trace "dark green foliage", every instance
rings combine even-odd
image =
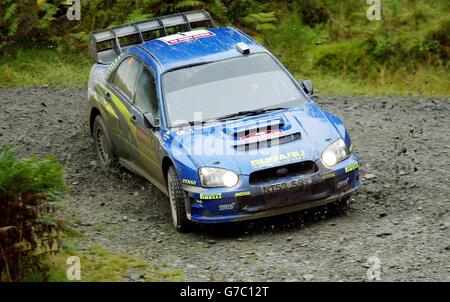
[[[450,35],[449,2],[444,0],[430,2],[422,0],[389,0],[381,1],[382,9],[382,21],[369,21],[365,15],[369,7],[365,1],[355,0],[341,1],[305,0],[303,1],[290,1],[278,10],[278,15],[283,17],[280,21],[279,29],[271,34],[267,40],[268,44],[295,73],[301,72],[297,67],[300,61],[303,69],[318,71],[325,73],[336,73],[352,75],[357,78],[376,78],[384,67],[393,74],[400,69],[408,68],[413,70],[418,66],[426,65],[439,68],[447,66],[450,53]]]
[[[65,15],[69,6],[65,0],[41,0],[37,1],[17,0],[5,0],[0,3],[0,50],[11,49],[7,46],[34,48],[45,46],[59,47],[60,51],[67,50],[71,51],[86,48],[88,41],[88,34],[92,31],[126,23],[134,22],[157,16],[198,9],[207,9],[220,24],[236,24],[246,28],[254,33],[258,33],[268,29],[273,29],[276,18],[274,12],[266,11],[264,1],[246,0],[231,1],[213,0],[206,1],[190,0],[177,1],[141,0],[128,1],[124,0],[103,0],[81,1],[81,21],[69,21]]]
[[[282,1],[264,0],[167,0],[99,0],[81,1],[81,21],[68,21],[66,17],[67,5],[65,0],[39,0],[35,1],[19,0],[2,0],[0,4],[0,63],[3,71],[0,75],[0,85],[6,86],[43,81],[51,84],[58,83],[59,74],[49,79],[24,71],[29,65],[9,63],[20,59],[21,49],[55,48],[64,57],[69,53],[85,53],[90,31],[167,14],[198,9],[207,9],[219,25],[231,25],[241,28],[271,49],[293,73],[303,76],[316,76],[329,75],[335,78],[336,74],[343,75],[351,80],[357,79],[370,80],[378,79],[383,83],[389,83],[388,78],[393,75],[399,78],[402,70],[414,71],[421,69],[424,79],[427,70],[447,71],[450,51],[450,0],[427,1],[423,0],[382,0],[382,21],[369,21],[365,15],[369,7],[366,0],[286,0]],[[74,85],[72,81],[63,81],[64,86],[85,84],[78,79]]]
[[[49,214],[53,208],[50,203],[63,193],[66,188],[63,179],[63,169],[61,165],[55,163],[52,158],[40,159],[33,157],[17,161],[14,149],[6,147],[0,147],[0,281],[10,281],[27,280],[30,276],[45,275],[48,270],[46,254],[54,250],[58,242],[58,235],[62,222],[52,220]]]

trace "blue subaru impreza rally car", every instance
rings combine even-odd
[[[296,211],[346,199],[360,187],[357,157],[352,152],[352,143],[342,121],[331,113],[323,111],[309,97],[314,93],[311,81],[297,81],[266,48],[239,30],[227,27],[215,27],[209,14],[204,10],[157,18],[91,33],[90,55],[96,62],[91,71],[88,86],[87,119],[101,164],[107,168],[117,162],[148,180],[168,196],[174,225],[179,230],[184,230],[192,223],[220,223],[252,219]]]

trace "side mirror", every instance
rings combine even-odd
[[[160,127],[160,123],[159,118],[156,118],[153,114],[149,112],[150,113],[145,113],[144,116],[145,124],[150,128],[158,128]]]
[[[303,80],[299,81],[300,84],[303,89],[308,96],[312,96],[314,94],[314,90],[313,85],[311,80]]]

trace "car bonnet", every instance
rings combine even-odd
[[[207,124],[203,126],[173,129],[171,133],[171,146],[173,154],[182,154],[191,158],[193,163],[201,163],[205,166],[229,169],[243,175],[248,175],[255,171],[300,161],[310,160],[317,161],[326,147],[340,138],[338,131],[317,105],[313,102],[307,102],[301,106],[257,116],[244,118],[237,120]]]

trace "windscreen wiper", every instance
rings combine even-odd
[[[263,108],[255,110],[242,111],[217,118],[213,120],[199,121],[191,121],[174,125],[171,127],[174,128],[190,127],[197,126],[201,126],[205,125],[214,121],[223,121],[241,117],[250,116],[255,116],[274,111],[289,109],[289,107],[277,107],[275,108]]]
[[[255,116],[270,112],[275,111],[286,109],[290,109],[289,108],[283,107],[278,107],[274,108],[263,108],[254,110],[242,111],[235,113],[227,115],[217,118],[217,120],[222,121],[240,117],[251,116]]]

